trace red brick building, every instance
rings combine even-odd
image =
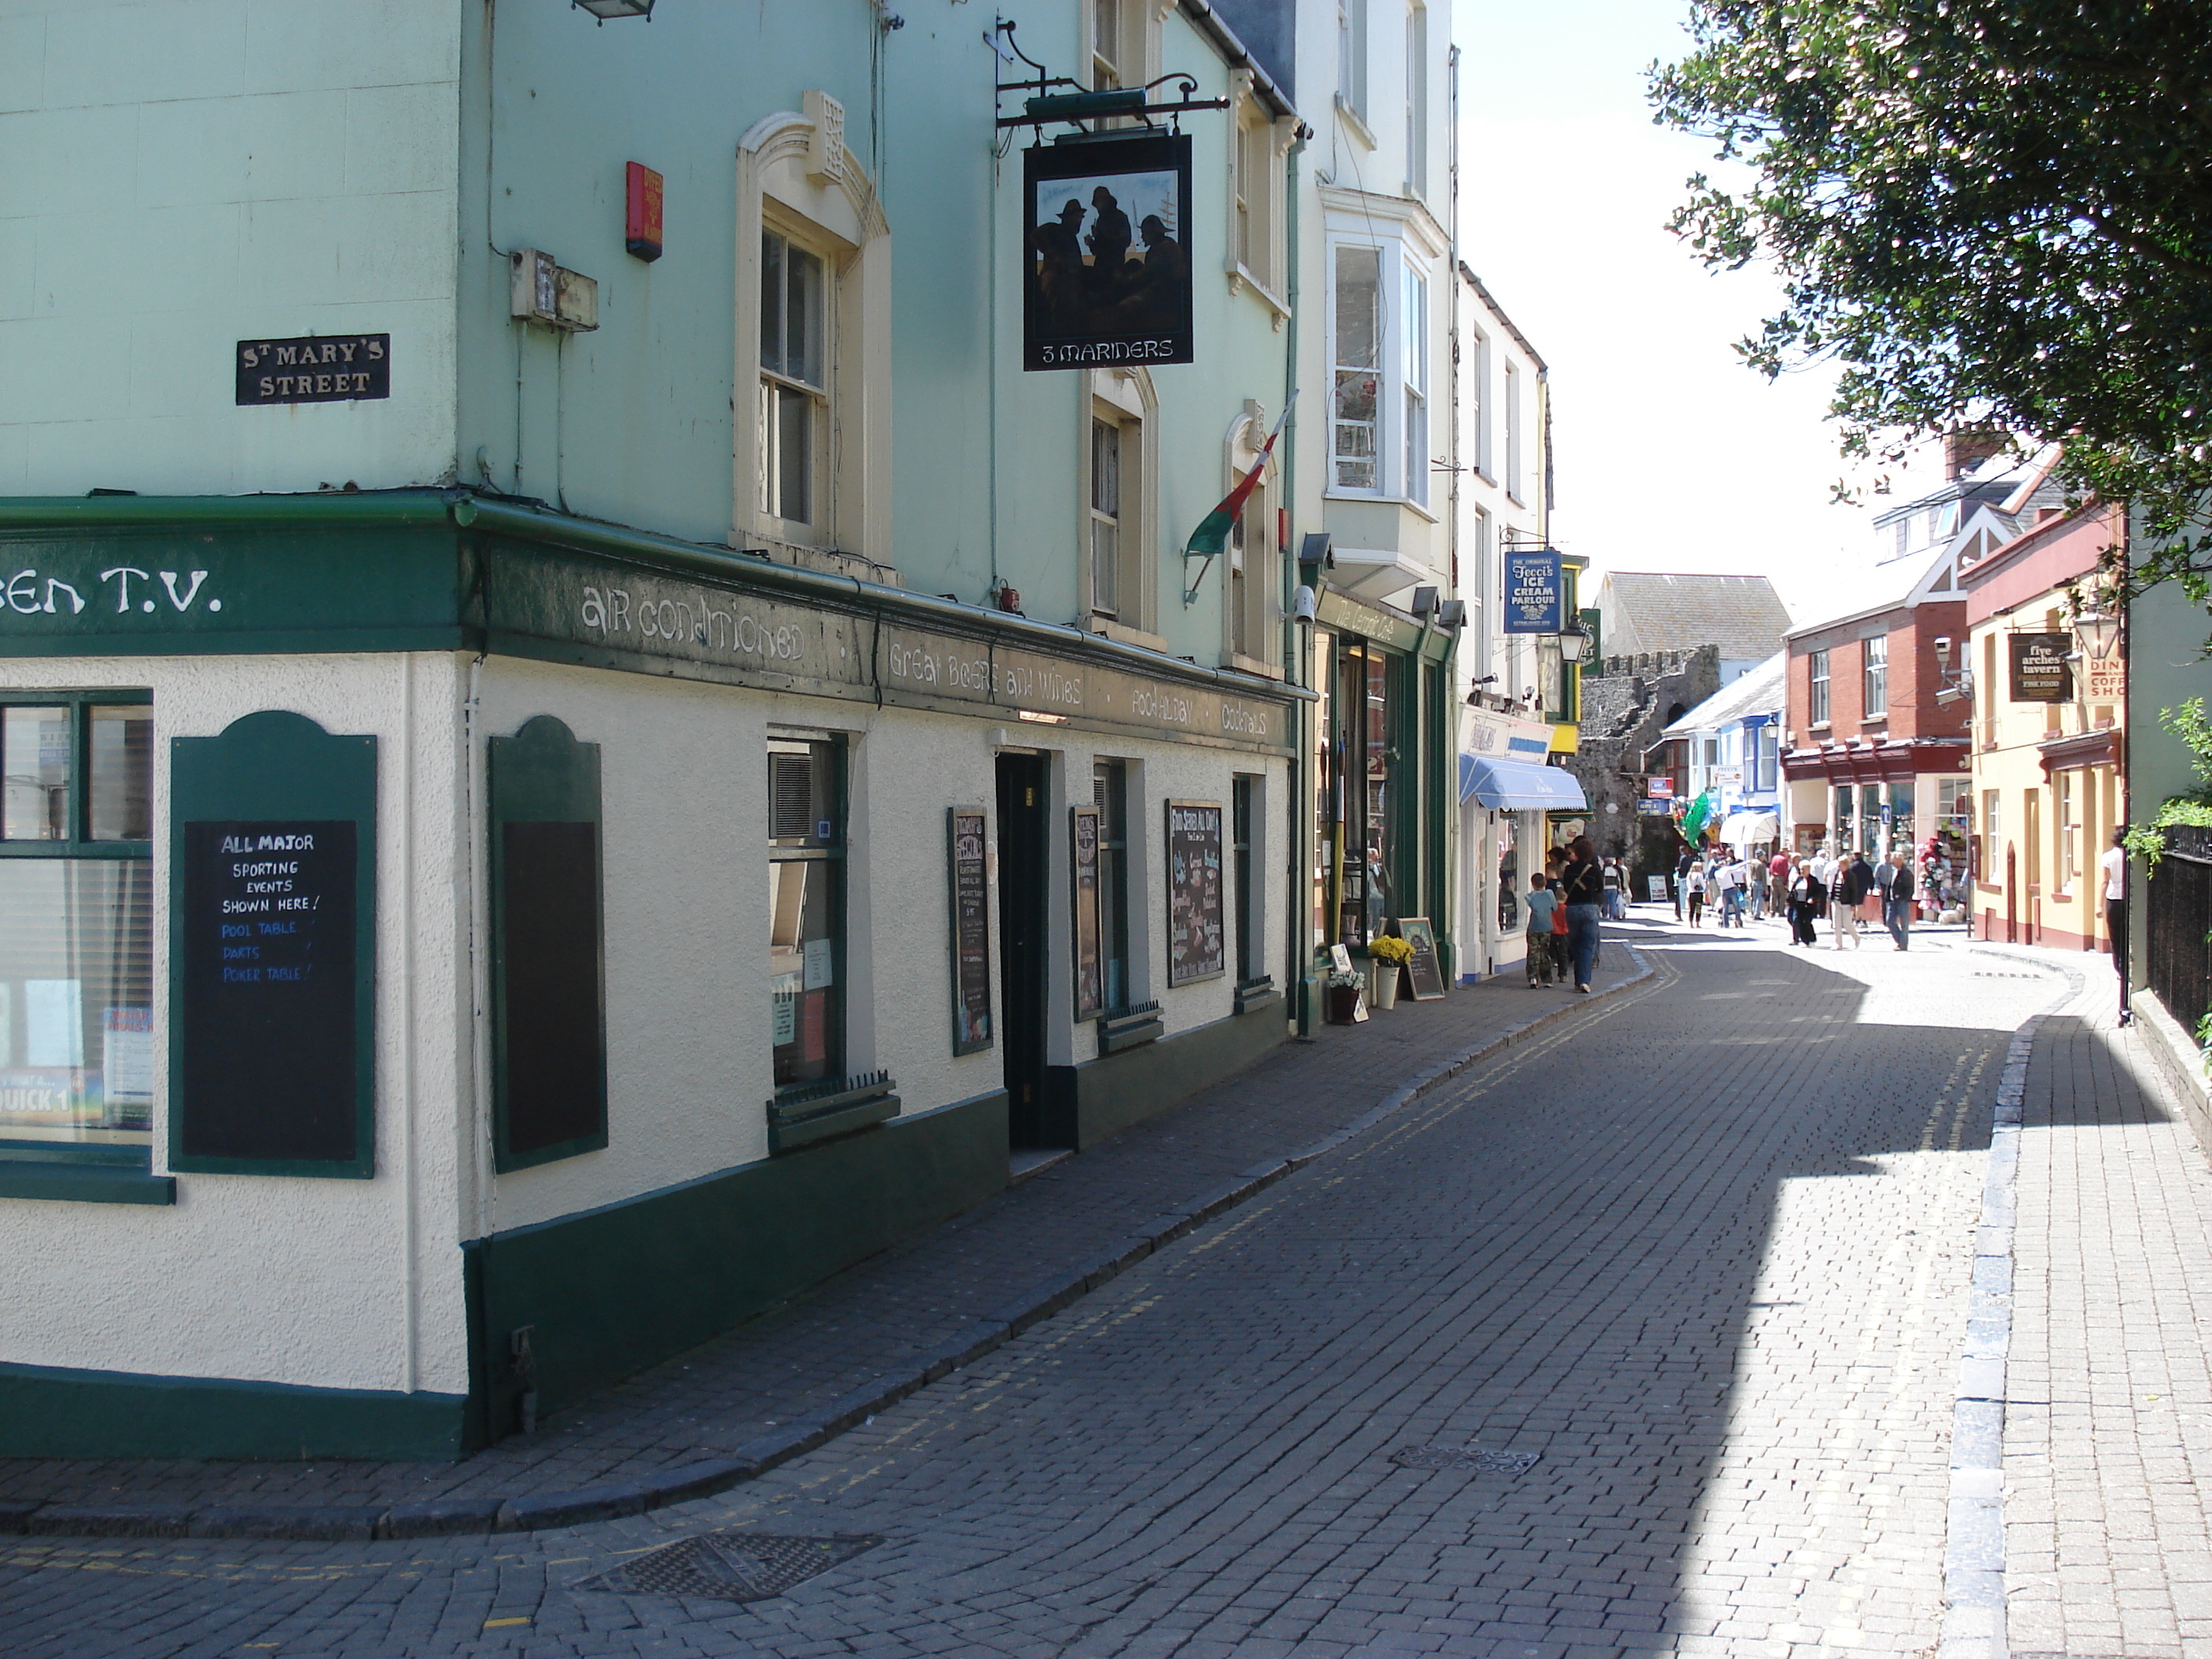
[[[1788,823],[1796,849],[1854,848],[1872,855],[1919,846],[1936,835],[1955,866],[1966,857],[1972,793],[1968,737],[1971,705],[1958,680],[1967,664],[1967,605],[1958,580],[1960,563],[2012,539],[2051,491],[2041,466],[2013,466],[1955,446],[1944,489],[1877,517],[1875,526],[1885,557],[1864,579],[1864,604],[1789,634],[1784,767]]]

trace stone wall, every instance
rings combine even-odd
[[[1709,645],[1694,650],[1606,658],[1583,678],[1579,748],[1566,762],[1590,801],[1589,830],[1600,855],[1627,857],[1640,896],[1645,875],[1671,872],[1680,843],[1671,820],[1637,817],[1644,752],[1659,741],[1664,727],[1721,690],[1719,647]]]

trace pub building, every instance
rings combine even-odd
[[[1293,696],[1273,683],[1170,660],[1067,629],[448,490],[379,494],[0,503],[12,599],[0,643],[0,1212],[17,1351],[0,1373],[0,1444],[9,1455],[449,1455],[708,1336],[1005,1184],[1011,1151],[1086,1146],[1283,1038],[1286,888],[1277,879]]]

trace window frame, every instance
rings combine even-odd
[[[70,720],[70,800],[65,812],[70,836],[52,839],[0,840],[0,858],[143,862],[148,866],[149,951],[146,966],[149,1006],[169,964],[163,940],[152,932],[151,910],[158,900],[159,872],[153,870],[156,826],[150,822],[146,840],[93,840],[90,836],[91,709],[95,707],[153,707],[151,688],[43,689],[24,687],[0,690],[0,712],[11,708],[67,708]],[[153,1149],[161,1132],[150,1112],[143,1144],[77,1143],[15,1138],[6,1126],[0,1126],[0,1172],[27,1164],[109,1168],[121,1185],[113,1189],[53,1190],[52,1196],[141,1202],[171,1202],[173,1184],[150,1176]],[[156,1036],[153,1061],[158,1073],[166,1070],[166,1044]],[[6,1196],[46,1196],[45,1187],[18,1190],[10,1185]],[[159,775],[158,737],[149,765]],[[149,793],[158,784],[158,775],[149,775]]]
[[[834,536],[836,517],[834,447],[836,428],[836,325],[835,295],[842,276],[838,257],[813,237],[788,229],[785,214],[764,211],[762,223],[761,310],[766,311],[769,261],[767,244],[773,239],[781,244],[781,314],[789,317],[789,252],[795,250],[817,261],[820,271],[812,344],[823,377],[817,384],[768,364],[765,339],[756,340],[757,394],[756,447],[758,487],[755,505],[763,518],[780,528],[783,539],[804,544]],[[770,500],[781,442],[770,412],[778,393],[804,398],[809,404],[808,454],[805,469],[806,516],[795,518],[781,511],[782,501]]]
[[[1829,652],[1826,649],[1808,652],[1808,726],[1813,729],[1825,728],[1832,723],[1832,674]]]
[[[1434,265],[1398,237],[1333,230],[1328,237],[1327,299],[1328,446],[1324,495],[1344,499],[1407,502],[1429,513],[1427,468],[1412,462],[1407,416],[1409,391],[1418,394],[1425,425],[1419,447],[1424,460],[1433,440],[1432,320]],[[1346,363],[1341,348],[1340,259],[1346,248],[1376,253],[1377,326],[1374,365]],[[1376,380],[1374,417],[1373,487],[1345,483],[1340,469],[1346,460],[1364,459],[1339,449],[1338,375],[1372,372]],[[1409,296],[1418,300],[1419,315],[1409,329],[1405,312]],[[1416,359],[1420,370],[1419,386],[1408,385],[1407,365]]]
[[[1128,809],[1130,763],[1120,757],[1092,757],[1092,803],[1098,814],[1098,884],[1100,994],[1104,1007],[1101,1018],[1110,1018],[1127,1012],[1137,997],[1129,886],[1129,827],[1133,819]],[[1112,972],[1117,965],[1121,970],[1120,996],[1115,995]]]
[[[1368,71],[1370,21],[1367,0],[1338,0],[1338,73],[1335,99],[1339,109],[1351,115],[1364,131],[1369,129],[1368,114],[1370,88]]]
[[[835,833],[818,845],[780,847],[775,836],[773,787],[769,785],[767,863],[823,863],[832,872],[828,902],[832,970],[825,1021],[828,1030],[826,1069],[822,1078],[779,1084],[774,1080],[773,1030],[770,1042],[771,1100],[779,1101],[821,1092],[850,1076],[851,1042],[849,908],[853,744],[843,733],[768,728],[762,756],[764,775],[772,775],[774,744],[822,745],[832,757],[827,801]],[[769,949],[773,950],[774,908],[769,918]]]
[[[1887,634],[1863,637],[1860,642],[1862,660],[1862,721],[1886,720],[1888,714],[1887,699]]]
[[[1078,538],[1079,568],[1077,624],[1087,630],[1158,647],[1164,644],[1152,634],[1158,612],[1158,410],[1147,370],[1092,369],[1084,380],[1082,432],[1078,465]],[[1101,422],[1119,426],[1120,487],[1115,516],[1116,611],[1109,616],[1097,609],[1097,574],[1093,563],[1095,424]]]

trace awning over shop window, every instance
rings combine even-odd
[[[1460,760],[1460,798],[1463,804],[1471,799],[1485,808],[1522,809],[1587,810],[1587,800],[1579,781],[1565,769],[1528,762],[1462,754]]]
[[[1757,842],[1771,842],[1778,838],[1779,830],[1778,816],[1772,812],[1754,811],[1734,813],[1723,823],[1719,839],[1730,846],[1741,848]]]

